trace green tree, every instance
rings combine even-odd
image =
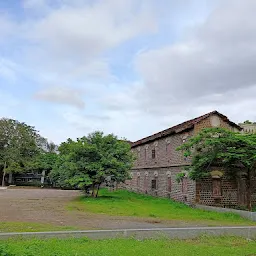
[[[58,147],[55,143],[50,141],[49,143],[47,140],[46,147],[46,152],[52,153],[56,153],[58,151]]]
[[[24,167],[33,157],[39,153],[41,137],[35,129],[35,128],[24,123],[12,119],[2,118],[0,121],[0,164],[2,168],[2,186],[6,185],[5,184],[5,175],[10,172],[20,172],[24,171]]]
[[[243,124],[252,124],[254,122],[252,122],[248,120],[247,120],[243,122],[245,123]]]
[[[45,171],[48,173],[53,169],[57,160],[58,156],[56,153],[46,152],[42,152],[42,151],[33,158],[31,160],[26,166],[26,170],[31,171],[36,171],[40,172]]]
[[[210,175],[210,168],[218,166],[224,168],[227,175],[236,176],[237,172],[244,171],[246,177],[247,193],[247,201],[248,209],[252,210],[251,200],[252,182],[251,184],[252,177],[255,177],[256,173],[256,134],[246,134],[236,133],[220,128],[208,128],[202,130],[199,134],[193,137],[186,143],[179,147],[177,150],[183,150],[185,156],[192,157],[192,164],[188,169],[190,177],[193,179],[200,179]]]
[[[86,191],[88,187],[92,187],[92,196],[97,197],[99,189],[102,183],[110,180],[113,182],[123,182],[129,178],[129,171],[132,166],[134,158],[132,152],[131,152],[129,143],[117,139],[117,137],[111,134],[104,136],[102,132],[95,132],[85,137],[83,137],[74,141],[70,139],[60,145],[59,150],[59,156],[55,167],[52,171],[50,176],[54,182],[62,187],[72,186]]]

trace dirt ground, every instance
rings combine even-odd
[[[43,223],[47,223],[58,226],[69,226],[76,227],[79,229],[107,229],[130,228],[146,228],[167,227],[188,226],[203,226],[203,223],[196,225],[196,223],[191,224],[180,221],[160,221],[153,219],[148,219],[132,217],[110,216],[80,212],[81,211],[71,211],[67,210],[68,203],[80,195],[80,192],[76,191],[68,191],[49,189],[25,189],[18,188],[14,189],[0,190],[0,222],[6,222],[10,221]]]

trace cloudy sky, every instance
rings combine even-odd
[[[97,130],[115,134],[133,141],[210,111],[217,110],[228,116],[232,121],[239,122],[248,119],[256,121],[256,0],[248,0],[91,0],[0,0],[0,116],[14,118],[35,126],[42,135],[57,143],[65,140],[69,137],[76,138]]]

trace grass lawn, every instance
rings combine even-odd
[[[123,190],[119,190],[111,192],[106,189],[102,189],[99,193],[99,198],[93,198],[83,196],[70,203],[68,207],[69,210],[76,210],[86,212],[116,216],[132,216],[148,218],[153,218],[163,220],[176,220],[188,222],[202,222],[209,225],[255,225],[256,223],[243,218],[236,214],[230,213],[221,213],[206,211],[189,207],[181,203],[175,202],[168,199],[149,196]]]
[[[48,224],[35,223],[25,222],[0,222],[0,232],[26,232],[53,231],[73,230],[77,229],[77,228],[65,226],[56,226]]]
[[[78,256],[82,255],[93,256],[136,256],[166,256],[179,256],[208,255],[225,256],[229,255],[236,256],[246,255],[251,256],[256,255],[256,241],[249,241],[245,239],[236,237],[217,237],[213,238],[207,237],[203,237],[191,240],[170,240],[166,239],[154,240],[145,240],[141,241],[133,239],[90,240],[84,238],[59,240],[55,239],[39,240],[35,239],[27,240],[18,239],[14,240],[0,241],[0,255],[11,256],[58,256]]]

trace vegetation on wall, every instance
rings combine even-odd
[[[176,180],[179,184],[186,175],[186,172],[183,171],[179,173],[176,175]]]
[[[199,134],[193,137],[186,143],[179,147],[177,150],[185,150],[184,156],[192,156],[192,164],[188,169],[190,178],[195,179],[201,179],[210,175],[211,167],[220,167],[225,168],[227,175],[235,176],[242,171],[246,179],[246,184],[248,209],[252,210],[251,199],[252,187],[251,180],[256,174],[256,134],[245,134],[237,133],[220,128],[207,128],[202,130]]]

